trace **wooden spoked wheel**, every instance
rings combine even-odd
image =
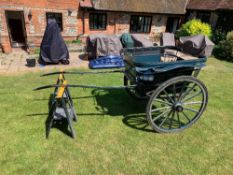
[[[155,90],[150,99],[147,106],[147,119],[152,128],[156,131],[161,133],[165,133],[178,132],[183,130],[189,127],[195,123],[200,117],[206,108],[208,101],[208,94],[207,89],[203,83],[199,80],[193,77],[189,76],[178,76],[180,77],[173,78],[167,81],[162,84]]]

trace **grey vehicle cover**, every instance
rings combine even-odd
[[[211,56],[213,50],[215,45],[214,44],[207,36],[201,35],[195,35],[197,36],[184,37],[180,37],[180,46],[183,50],[183,52],[190,54],[197,57],[201,57],[205,56],[207,57]]]
[[[160,44],[162,46],[175,46],[176,45],[175,42],[175,37],[173,33],[162,33]]]
[[[87,46],[86,50],[88,54],[89,58],[89,59],[93,59],[104,56],[111,56],[109,55],[116,56],[120,56],[122,51],[123,47],[121,43],[120,38],[114,35],[100,34],[92,34],[94,35],[90,35],[87,39]]]
[[[134,40],[134,46],[137,47],[150,47],[154,46],[153,42],[148,38],[148,35],[142,34],[133,34],[131,35],[133,40]]]
[[[175,37],[173,33],[162,33],[162,35],[160,41],[160,45],[163,46],[176,46],[175,39]],[[173,55],[173,56],[177,55],[177,51],[169,49],[165,49],[165,54],[168,55]]]

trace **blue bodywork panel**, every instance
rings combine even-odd
[[[131,48],[124,50],[124,54],[125,68],[127,78],[131,81],[131,83],[136,84],[142,81],[145,83],[145,77],[143,81],[140,77],[153,76],[152,84],[158,84],[163,82],[169,79],[179,76],[184,76],[182,75],[190,76],[197,70],[201,70],[205,65],[206,60],[207,62],[207,57],[197,58],[192,60],[188,60],[177,56],[177,52],[181,51],[176,47],[167,46],[163,47]],[[167,58],[171,57],[175,58],[175,61],[165,62],[162,61],[162,58]],[[168,55],[166,51],[172,51],[173,54]]]
[[[131,65],[132,68],[136,68],[138,71],[149,70],[153,70],[154,73],[159,73],[181,68],[191,68],[200,69],[205,66],[205,62],[208,61],[206,57],[194,59],[195,60],[186,60],[175,55],[171,55],[174,57],[177,57],[177,60],[172,62],[162,62],[160,57],[164,56],[164,51],[167,49],[172,49],[175,51],[179,51],[175,49],[177,48],[175,47],[151,47],[149,48],[140,48],[128,49],[124,50],[124,57],[125,63]]]

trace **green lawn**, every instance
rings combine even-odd
[[[49,140],[45,139],[45,123],[48,113],[48,99],[52,89],[37,92],[33,92],[32,89],[41,85],[52,84],[56,82],[56,76],[41,79],[38,74],[29,74],[11,77],[0,77],[0,99],[1,103],[0,108],[1,119],[0,126],[0,174],[6,175],[11,174],[75,174],[120,174],[175,174],[195,174],[214,174],[224,175],[233,174],[233,64],[210,58],[207,66],[202,72],[199,78],[205,83],[209,91],[209,104],[207,110],[198,122],[191,128],[181,133],[173,134],[156,134],[149,127],[141,129],[147,124],[145,120],[145,104],[134,100],[123,90],[104,91],[87,89],[72,89],[71,93],[74,98],[75,107],[79,116],[79,122],[74,125],[78,137],[74,140],[62,132],[56,129],[52,129]],[[116,74],[114,75],[102,75],[76,76],[66,76],[70,83],[109,85],[122,85],[122,75]]]

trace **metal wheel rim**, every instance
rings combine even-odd
[[[204,111],[207,105],[208,101],[208,93],[206,88],[204,84],[200,81],[193,77],[185,76],[180,76],[182,77],[177,77],[167,81],[160,86],[159,87],[150,98],[147,108],[147,117],[148,121],[154,130],[158,132],[164,132],[164,133],[181,131],[189,127],[195,123],[200,117]],[[165,92],[172,86],[176,87],[180,83],[180,93],[170,92]],[[201,101],[190,101],[197,97],[200,98],[201,96]],[[154,107],[155,105],[154,101],[163,105]],[[187,89],[183,86],[184,81],[185,82]],[[164,98],[164,100],[160,99]]]

